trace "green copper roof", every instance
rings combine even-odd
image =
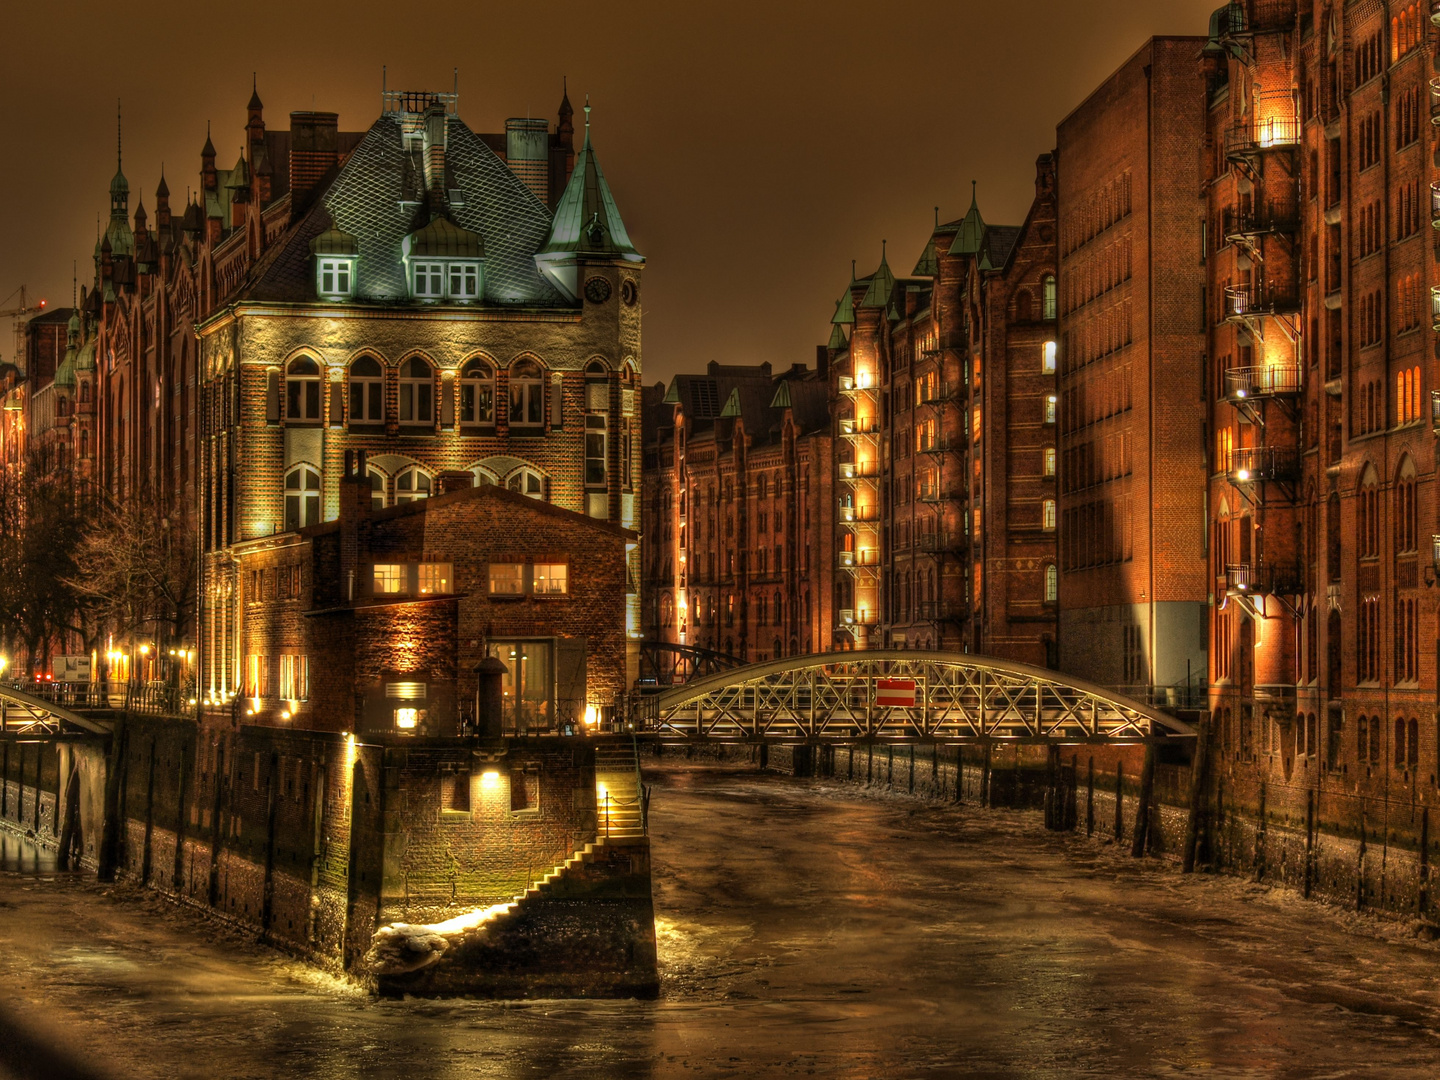
[[[672,380],[662,401],[667,404],[679,404],[680,400],[678,384],[678,380],[672,378]]]
[[[61,362],[57,367],[53,379],[54,387],[68,389],[73,388],[76,384],[75,368],[76,364],[76,348],[72,341],[71,345],[67,349]]]
[[[972,205],[962,221],[948,254],[973,255],[981,252],[986,227],[978,208],[978,204],[972,180]]]
[[[332,227],[316,236],[310,243],[311,253],[317,255],[342,256],[354,256],[359,254],[358,240],[354,235],[336,227]]]
[[[484,246],[480,235],[462,228],[443,217],[436,217],[427,225],[408,236],[403,243],[403,249],[406,255],[413,258],[437,257],[479,259],[484,257]]]
[[[890,301],[895,285],[895,279],[889,267],[882,247],[882,261],[870,280],[870,284],[860,303],[860,308],[884,308]]]
[[[832,332],[827,347],[832,350],[843,351],[848,348],[848,342],[841,326],[837,324],[832,327]]]
[[[856,284],[852,275],[851,283],[846,288],[836,305],[836,310],[831,323],[837,326],[848,324],[853,325],[855,321],[853,298],[853,289]]]
[[[933,235],[912,271],[912,276],[927,277],[933,277],[938,276],[939,272],[938,258]]]
[[[770,408],[791,408],[792,404],[788,380],[782,380],[777,387],[776,392],[770,403]]]
[[[569,182],[556,207],[550,236],[540,255],[570,253],[620,257],[629,261],[644,261],[631,242],[590,141],[587,104],[586,134]]]
[[[732,390],[720,414],[720,418],[739,418],[742,414],[742,409],[738,388]]]
[[[995,269],[990,260],[988,250],[982,253],[979,265],[979,269],[986,271],[994,270]]]
[[[75,367],[78,372],[92,372],[96,370],[96,339],[92,336],[78,351]]]

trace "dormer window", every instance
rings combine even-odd
[[[454,300],[474,300],[479,294],[479,269],[476,263],[453,263],[449,263],[449,295]]]
[[[352,293],[353,267],[354,260],[347,258],[327,258],[317,259],[317,293],[324,299],[347,299]]]
[[[444,264],[437,262],[417,262],[412,265],[412,294],[416,299],[437,300],[444,298]]]
[[[484,245],[480,235],[463,228],[444,217],[435,217],[427,225],[406,237],[402,244],[402,252],[407,264],[412,298],[433,303],[446,300],[462,303],[475,302],[482,296]]]

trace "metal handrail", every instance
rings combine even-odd
[[[1261,366],[1237,367],[1225,370],[1226,395],[1233,399],[1238,399],[1297,394],[1302,391],[1303,371],[1299,364],[1276,364]]]

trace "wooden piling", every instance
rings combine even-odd
[[[1087,836],[1093,836],[1095,822],[1094,811],[1095,770],[1094,765],[1094,757],[1092,753],[1088,758],[1087,795],[1086,826]]]
[[[1196,744],[1191,769],[1191,779],[1187,823],[1182,852],[1182,873],[1190,873],[1194,871],[1206,781],[1210,722],[1207,717],[1202,717],[1198,723]]]
[[[1155,750],[1153,742],[1147,743],[1142,769],[1140,793],[1131,853],[1132,857],[1139,858],[1145,854],[1149,838],[1151,807],[1155,759]]]
[[[1115,790],[1114,824],[1113,831],[1115,843],[1123,842],[1124,830],[1123,805],[1123,763],[1117,760],[1116,767]]]
[[[1302,896],[1307,899],[1311,896],[1312,884],[1312,872],[1314,852],[1315,818],[1315,793],[1312,789],[1307,791],[1306,823],[1302,891]]]

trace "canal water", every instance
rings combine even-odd
[[[0,1000],[115,1076],[376,1078],[723,1077],[1341,1077],[1434,1078],[1440,1067],[1440,953],[1417,929],[1304,902],[1285,892],[1227,878],[1191,877],[1080,838],[1046,834],[1033,813],[981,812],[718,768],[674,768],[649,775],[662,990],[658,1001],[431,1002],[378,1000],[163,902],[67,879],[26,846],[0,839]]]

